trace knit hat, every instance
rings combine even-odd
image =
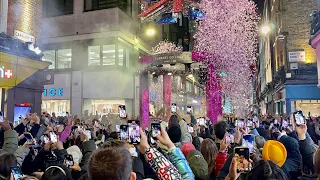
[[[191,142],[187,142],[185,143],[181,146],[181,150],[185,157],[187,157],[188,153],[192,151],[192,150],[196,150],[194,146]]]
[[[181,130],[179,126],[175,125],[171,126],[168,130],[168,132],[167,132],[169,137],[173,143],[176,143],[181,141]]]
[[[280,142],[273,140],[269,140],[264,144],[262,152],[262,159],[267,160],[271,160],[276,163],[279,167],[282,167],[286,160],[287,156],[287,151],[284,145]]]
[[[190,166],[190,167],[196,178],[197,179],[205,179],[207,177],[208,173],[208,165],[202,154],[198,150],[194,150],[190,152],[189,152],[187,156],[187,160]]]
[[[75,146],[72,146],[67,149],[67,153],[71,155],[72,155],[73,159],[74,162],[78,164],[81,162],[83,155],[81,151],[78,146],[74,145]]]

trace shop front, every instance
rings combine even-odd
[[[70,81],[71,75],[69,74],[54,74],[54,84],[49,85],[45,85],[43,90],[42,97],[42,104],[41,106],[42,112],[53,113],[53,112],[58,116],[65,116],[67,111],[71,113],[70,110]]]
[[[304,114],[304,115],[308,115],[309,111],[311,116],[316,116],[320,115],[320,90],[317,86],[316,84],[307,84],[305,85],[287,85],[285,86],[286,94],[286,108],[285,110],[287,114],[298,110],[302,110]]]

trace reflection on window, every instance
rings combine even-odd
[[[61,49],[63,50],[58,50],[57,67],[58,69],[71,68],[71,64],[72,50],[70,49]]]
[[[115,65],[115,46],[114,44],[112,45],[103,45],[103,52],[102,50],[103,56],[103,65]]]
[[[129,69],[130,63],[130,55],[129,50],[126,50],[126,67],[128,67]]]
[[[118,50],[119,64],[121,66],[123,66],[124,60],[124,49],[120,48]]]
[[[43,52],[44,56],[42,58],[43,61],[51,62],[52,64],[47,68],[51,69],[55,69],[55,50],[51,50],[49,51],[45,51]]]
[[[43,8],[42,13],[43,11],[43,17],[51,17],[64,15],[73,14],[73,8],[74,0],[42,0]]]
[[[89,54],[88,57],[89,60],[88,63],[89,66],[93,66],[100,65],[100,46],[89,46],[88,49]]]

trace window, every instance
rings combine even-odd
[[[186,88],[187,92],[192,92],[192,83],[191,83],[187,81],[186,84]]]
[[[95,66],[100,65],[100,46],[90,46],[88,47],[89,55],[88,60],[89,58],[88,65],[91,66]]]
[[[129,69],[130,63],[130,55],[129,50],[126,50],[126,59],[125,57],[126,61],[126,67],[128,67]]]
[[[131,0],[85,0],[84,9],[84,11],[91,11],[105,9],[113,8],[117,7],[130,16],[131,16],[131,10],[132,12],[131,4]]]
[[[114,44],[112,45],[103,45],[103,65],[115,65],[115,46]]]
[[[71,64],[72,50],[70,49],[61,49],[63,50],[58,50],[57,56],[58,54],[57,61],[57,67],[58,69],[71,68]]]
[[[73,14],[73,8],[74,0],[43,0],[43,8],[42,13],[43,11],[43,17],[52,17],[64,15]]]
[[[52,64],[47,68],[52,69],[60,69],[71,68],[72,58],[72,50],[70,49],[62,49],[58,50],[53,50],[45,51],[43,52],[44,56],[42,58],[43,61],[51,62]]]
[[[46,61],[52,63],[48,68],[51,69],[55,69],[55,50],[51,50],[49,51],[45,51],[43,52],[44,56],[42,57],[42,61]]]
[[[118,51],[119,62],[117,63],[121,66],[123,66],[124,60],[124,49],[123,48],[119,48]]]

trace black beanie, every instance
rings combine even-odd
[[[181,130],[179,126],[175,125],[171,126],[168,130],[168,132],[167,132],[169,137],[173,143],[175,143],[180,142],[181,138]]]

